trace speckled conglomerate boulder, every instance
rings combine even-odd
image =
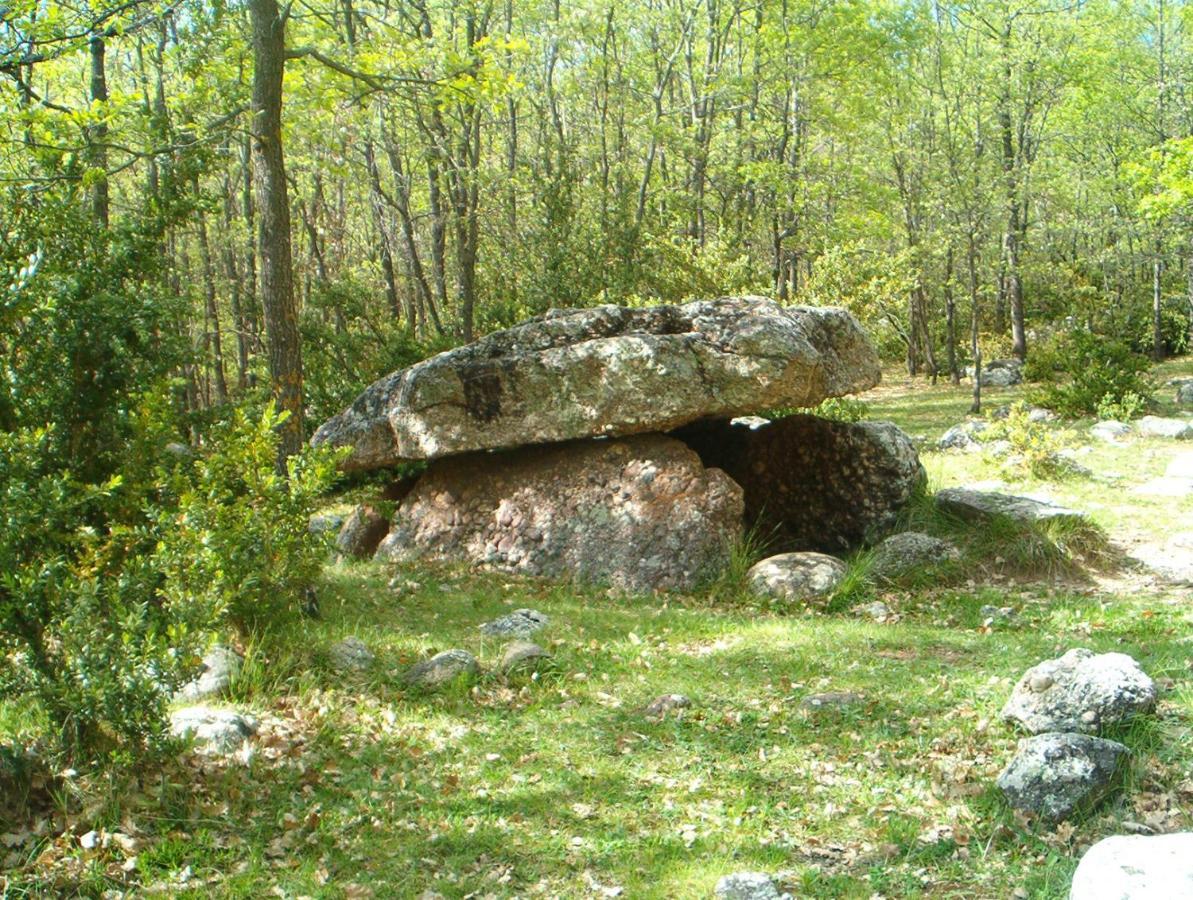
[[[1153,709],[1156,702],[1156,685],[1133,658],[1123,653],[1096,654],[1087,648],[1073,648],[1058,658],[1044,661],[1028,670],[1018,682],[1001,713],[1002,717],[1031,733],[1054,732],[1077,732],[1095,734],[1105,727],[1119,725]]]
[[[424,559],[460,561],[523,574],[573,578],[633,590],[686,589],[725,567],[732,544],[742,535],[742,489],[720,470],[704,468],[697,454],[677,440],[660,435],[643,435],[614,440],[596,440],[527,448],[511,453],[481,453],[434,462],[397,509],[390,532],[378,551],[378,559],[402,562]]]
[[[674,433],[698,453],[706,466],[721,468],[743,488],[746,526],[754,528],[772,551],[818,551],[837,554],[881,537],[894,525],[899,511],[908,503],[925,476],[912,440],[896,426],[887,422],[846,423],[803,414],[793,415],[765,424],[722,421],[693,425]]]
[[[784,307],[762,297],[731,297],[636,309],[610,306],[552,312],[388,375],[367,388],[351,406],[319,427],[312,444],[353,448],[342,465],[350,471],[386,467],[413,460],[431,460],[472,451],[526,446],[590,437],[665,432],[696,420],[746,415],[778,407],[811,407],[828,398],[864,390],[879,382],[878,355],[854,318],[842,308]]]

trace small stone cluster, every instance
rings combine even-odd
[[[1132,657],[1119,653],[1097,654],[1080,647],[1029,669],[1017,683],[1000,716],[1033,736],[1021,740],[1016,754],[996,781],[1012,807],[1057,822],[1095,805],[1111,791],[1131,753],[1125,745],[1096,735],[1109,727],[1121,725],[1154,709],[1157,688]]]

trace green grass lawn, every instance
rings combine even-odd
[[[1130,822],[1161,830],[1188,828],[1193,799],[1193,611],[1188,593],[1137,581],[1109,590],[1082,579],[1026,582],[972,563],[974,576],[913,591],[871,591],[897,614],[883,624],[841,611],[761,609],[725,584],[704,594],[624,597],[607,592],[452,569],[402,569],[417,589],[390,589],[392,571],[371,563],[329,565],[321,589],[322,620],[302,620],[249,648],[245,673],[228,702],[261,718],[256,752],[248,764],[192,758],[108,790],[93,783],[54,815],[74,833],[37,846],[4,895],[159,891],[173,896],[290,897],[709,897],[719,876],[742,869],[779,872],[786,889],[800,897],[1064,897],[1080,849]],[[1015,680],[1031,665],[1076,646],[1131,653],[1165,689],[1157,717],[1117,736],[1135,750],[1126,788],[1088,818],[1051,829],[1011,815],[990,785],[1013,753],[1017,736],[997,718]],[[1022,482],[1086,509],[1114,537],[1120,527],[1148,535],[1193,522],[1187,502],[1141,505],[1128,488],[1158,472],[1176,448],[1139,440],[1120,448],[1100,447],[1084,462],[1097,470],[1122,470],[1118,487],[1084,481]],[[478,624],[525,605],[546,612],[552,623],[535,638],[555,654],[553,672],[508,682],[494,672],[503,644],[480,636]],[[932,438],[965,416],[967,389],[917,385],[912,392],[891,386],[872,402],[872,414]],[[487,672],[477,684],[425,695],[405,688],[400,673],[427,654],[453,646],[475,652]],[[937,486],[1006,475],[985,457],[925,452],[925,464]],[[360,636],[378,655],[369,675],[337,675],[328,665],[325,648],[348,633]],[[668,691],[685,693],[693,704],[682,716],[651,721],[641,708]],[[82,850],[76,836],[91,828],[133,835],[135,847]],[[853,691],[862,699],[843,707],[806,708],[804,698],[827,691]],[[1014,620],[989,624],[978,610],[985,604],[1014,607]]]

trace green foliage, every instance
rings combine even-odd
[[[1187,309],[1176,308],[1169,303],[1161,308],[1161,335],[1162,349],[1165,355],[1177,355],[1187,353],[1190,348],[1190,316]],[[1152,317],[1151,301],[1149,297],[1143,309],[1130,333],[1130,347],[1140,354],[1151,354],[1154,349],[1154,327]]]
[[[1133,391],[1128,391],[1120,397],[1116,398],[1111,394],[1106,394],[1098,403],[1095,413],[1099,420],[1114,420],[1126,422],[1138,417],[1147,411],[1150,402],[1148,398]]]
[[[53,421],[57,427],[46,435],[44,451],[85,481],[102,481],[123,465],[125,444],[136,430],[137,398],[149,386],[158,384],[185,359],[185,338],[176,325],[181,312],[176,301],[163,291],[160,276],[162,223],[152,218],[113,230],[96,229],[79,205],[47,195],[38,205],[10,193],[6,235],[0,235],[0,429],[36,428]]]
[[[339,412],[353,401],[363,386],[395,370],[408,366],[451,346],[448,339],[417,341],[402,322],[396,321],[389,311],[380,316],[370,306],[368,289],[358,282],[348,279],[323,285],[314,291],[301,319],[301,332],[304,349],[304,400],[309,421],[319,423]]]
[[[1119,340],[1085,331],[1074,331],[1060,335],[1047,345],[1037,347],[1024,370],[1028,380],[1044,382],[1032,395],[1033,401],[1069,417],[1096,413],[1100,404],[1121,403],[1131,395],[1143,396],[1151,392],[1146,373],[1150,366],[1149,360]]]
[[[865,401],[852,397],[832,397],[823,401],[809,412],[818,417],[840,422],[855,423],[864,420],[870,413],[869,405]]]
[[[917,282],[911,251],[887,252],[875,251],[859,244],[844,244],[831,247],[819,258],[799,302],[813,305],[843,306],[855,315],[875,340],[881,356],[888,359],[900,358],[906,343],[906,332],[902,323],[908,295]]]
[[[255,420],[238,411],[214,435],[212,449],[194,464],[194,482],[181,489],[176,511],[168,508],[157,513],[160,535],[154,561],[165,576],[164,595],[174,603],[194,602],[215,610],[218,615],[241,631],[251,631],[298,608],[303,590],[313,584],[328,553],[324,537],[310,534],[307,524],[317,497],[328,487],[334,475],[334,453],[309,450],[290,458],[285,476],[276,470],[279,439],[276,428],[284,419],[271,409]]]
[[[121,503],[122,483],[116,477],[101,485],[84,484],[53,464],[55,440],[52,430],[25,430],[0,434],[0,688],[5,696],[34,698],[51,726],[50,747],[73,760],[113,751],[136,755],[159,750],[165,742],[164,704],[193,653],[194,642],[208,621],[203,607],[159,595],[159,575],[147,561],[145,532],[139,528],[102,524]]]
[[[1065,476],[1073,471],[1071,463],[1058,453],[1064,445],[1047,423],[1032,420],[1030,416],[1031,409],[1025,402],[1019,401],[1010,406],[1005,416],[1000,418],[988,417],[989,427],[978,436],[983,442],[1006,441],[1010,446],[1008,453],[1008,467],[1019,469],[1035,477],[1043,479]]]

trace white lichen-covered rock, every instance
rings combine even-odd
[[[1181,384],[1176,387],[1175,401],[1180,407],[1193,408],[1193,381],[1188,381]]]
[[[1140,434],[1144,436],[1182,440],[1193,439],[1193,420],[1150,416],[1145,416],[1138,421],[1137,426]]]
[[[1095,843],[1081,859],[1073,878],[1070,891],[1070,900],[1174,900],[1178,898],[1193,898],[1193,832],[1153,835],[1121,835],[1109,837]]]
[[[1090,428],[1090,434],[1097,439],[1112,442],[1120,440],[1131,433],[1131,425],[1115,420],[1104,420],[1096,423]]]
[[[364,671],[371,667],[375,659],[374,654],[362,640],[355,636],[350,636],[330,646],[328,653],[328,657],[332,667],[338,671]]]
[[[765,536],[774,551],[814,550],[829,553],[841,553],[877,539],[889,531],[926,477],[911,439],[892,422],[841,422],[810,415],[796,414],[759,426],[738,426],[726,421],[700,423],[673,433],[697,452],[706,467],[723,470],[742,488],[746,526]]]
[[[789,895],[779,891],[773,879],[769,874],[757,872],[740,872],[724,876],[717,883],[714,894],[718,900],[785,900],[789,900]]]
[[[759,597],[782,602],[796,602],[819,599],[831,595],[844,579],[847,569],[841,561],[831,556],[814,552],[794,552],[776,555],[758,562],[747,572],[747,582],[752,593]]]
[[[1018,725],[1033,734],[1058,731],[1093,734],[1105,727],[1120,724],[1152,709],[1156,700],[1156,685],[1132,657],[1121,653],[1096,654],[1085,648],[1076,648],[1055,659],[1045,661],[1028,670],[1017,684],[1001,713],[1002,718]]]
[[[515,609],[512,613],[489,622],[484,623],[479,626],[480,634],[491,637],[511,637],[526,638],[548,625],[550,620],[548,616],[536,610],[527,608]]]
[[[458,680],[470,680],[479,675],[479,664],[471,653],[458,649],[450,649],[437,654],[430,658],[418,663],[406,672],[404,681],[411,686],[433,689]]]
[[[1020,384],[1023,380],[1023,363],[1017,359],[1006,359],[1004,360],[993,360],[983,365],[980,380],[981,386],[1000,387],[1006,387]],[[974,378],[974,366],[966,367],[966,373],[970,378]]]
[[[1059,733],[1051,732],[1020,740],[1015,757],[997,778],[997,784],[1013,808],[1053,821],[1059,821],[1092,807],[1111,790],[1129,753],[1128,748],[1117,742],[1083,734]]]
[[[216,644],[207,651],[202,660],[202,669],[197,678],[181,687],[175,694],[175,700],[193,702],[217,696],[226,692],[234,679],[239,675],[243,665],[243,658],[233,649],[224,645]]]
[[[230,754],[240,750],[257,730],[257,724],[253,718],[231,710],[200,705],[182,708],[174,711],[170,717],[171,732],[176,738],[192,741],[197,752],[214,754]]]
[[[998,517],[1007,518],[1022,524],[1030,524],[1052,519],[1080,520],[1084,518],[1079,512],[1062,506],[1025,497],[966,488],[945,488],[935,495],[936,505],[943,511],[967,520],[988,520]]]
[[[958,450],[971,453],[981,452],[983,446],[978,437],[989,428],[988,423],[980,421],[967,421],[951,427],[937,440],[936,445],[939,450]]]
[[[314,445],[351,446],[345,469],[369,469],[487,449],[508,448],[598,436],[614,436],[667,431],[704,418],[742,416],[780,407],[811,407],[828,398],[865,390],[880,380],[878,356],[855,319],[842,308],[784,307],[761,297],[731,297],[679,305],[632,309],[612,306],[555,311],[391,374],[370,386],[350,407],[321,426],[313,438]]]
[[[931,569],[960,559],[960,550],[951,542],[918,532],[903,532],[888,537],[876,547],[872,561],[872,571],[875,576],[886,578],[894,578],[922,569]]]
[[[378,558],[398,562],[432,559],[472,563],[521,574],[572,578],[633,591],[690,588],[721,570],[743,531],[742,489],[719,469],[705,469],[696,453],[675,439],[659,435],[640,435],[611,441],[587,441],[494,454],[477,454],[434,462],[399,506],[389,535],[378,550]]]

